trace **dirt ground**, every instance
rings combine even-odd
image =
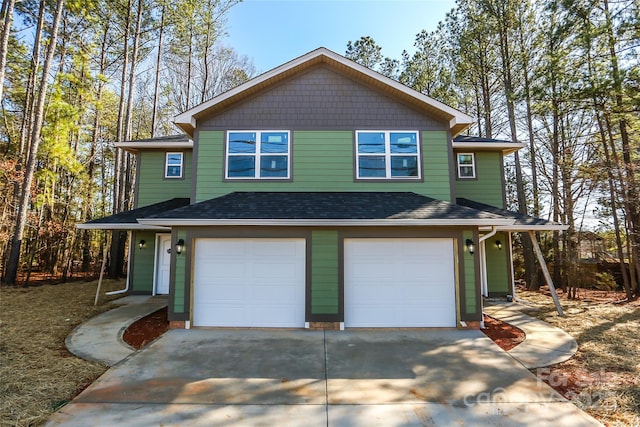
[[[65,404],[90,384],[107,369],[104,365],[77,358],[68,352],[64,343],[65,338],[79,324],[98,314],[116,307],[110,301],[122,295],[104,296],[104,292],[123,289],[125,281],[104,280],[98,306],[93,306],[98,281],[49,284],[34,281],[28,286],[0,286],[0,426],[39,426],[56,410]]]
[[[576,299],[570,299],[559,289],[558,294],[565,316],[561,317],[557,313],[548,288],[544,286],[540,291],[532,292],[520,287],[516,291],[516,295],[525,306],[524,312],[560,328],[572,335],[578,343],[579,349],[575,356],[567,361],[553,366],[532,371],[538,378],[551,386],[577,406],[589,413],[607,426],[640,426],[640,341],[637,336],[640,329],[640,300],[628,302],[624,293],[620,292],[580,289]]]

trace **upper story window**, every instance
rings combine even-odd
[[[165,178],[183,178],[183,152],[166,152],[165,171]]]
[[[289,131],[229,131],[227,135],[226,158],[226,178],[255,179],[286,179],[290,177],[290,138]]]
[[[457,168],[458,178],[464,179],[467,178],[476,178],[475,163],[475,157],[473,153],[457,153]]]
[[[414,131],[356,131],[357,169],[357,178],[362,179],[412,179],[421,177],[420,162],[420,147],[418,141],[418,132]]]

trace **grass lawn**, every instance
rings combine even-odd
[[[608,426],[640,426],[640,301],[629,303],[614,303],[616,299],[624,297],[619,294],[608,293],[601,291],[583,292],[576,301],[559,296],[566,317],[558,317],[551,297],[539,292],[532,292],[520,290],[517,296],[530,303],[531,309],[524,310],[527,314],[545,321],[566,331],[578,341],[579,349],[575,356],[566,362],[554,366],[533,371],[575,404]]]
[[[70,354],[64,344],[65,338],[77,325],[98,314],[114,307],[109,301],[122,296],[104,297],[104,292],[124,288],[124,281],[103,280],[101,296],[98,306],[94,308],[94,300],[98,281],[26,287],[0,287],[0,426],[28,426],[42,424],[50,414],[70,400],[105,371],[106,367],[100,364],[83,360]]]

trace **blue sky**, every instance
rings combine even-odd
[[[403,50],[413,51],[415,36],[423,29],[430,31],[435,29],[437,25],[455,5],[455,0],[246,0],[230,9],[227,22],[227,38],[224,44],[235,49],[237,53],[252,58],[258,73],[267,71],[318,47],[324,47],[344,55],[348,40],[355,41],[364,36],[371,36],[382,49],[383,56],[399,59]]]

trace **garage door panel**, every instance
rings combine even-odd
[[[230,284],[214,286],[208,286],[205,284],[199,287],[198,295],[199,303],[202,304],[213,302],[217,304],[230,303],[236,301],[243,301],[246,297],[246,293],[240,283]]]
[[[198,254],[199,257],[207,258],[209,257],[213,258],[222,257],[233,258],[244,255],[246,250],[246,243],[241,241],[234,241],[230,239],[225,239],[226,241],[225,245],[220,245],[213,239],[197,239],[197,246],[201,253]]]
[[[247,295],[247,299],[253,299],[261,301],[261,305],[267,306],[272,305],[282,305],[289,306],[298,300],[298,296],[295,287],[289,286],[274,286],[258,285],[251,289],[251,294]],[[277,302],[273,300],[277,298]],[[256,307],[257,310],[260,307]]]
[[[277,259],[272,262],[257,262],[252,266],[255,277],[277,278],[293,282],[299,278],[300,273],[300,269],[297,262],[287,261],[282,261]]]
[[[420,327],[455,326],[455,294],[453,240],[449,239],[345,239],[345,325],[349,327]]]
[[[295,257],[299,251],[299,247],[294,241],[290,242],[285,242],[266,241],[262,242],[256,242],[253,246],[253,250],[255,255],[275,258],[279,257],[286,258]]]
[[[304,323],[305,265],[305,239],[197,239],[195,244],[194,289],[194,308],[193,317],[195,326],[268,327],[302,327]]]
[[[243,280],[246,275],[246,267],[244,263],[222,257],[210,257],[205,259],[199,260],[199,264],[196,268],[197,273],[200,273],[200,277],[204,282],[208,282],[220,280]],[[216,265],[215,269],[209,267],[212,265]]]

